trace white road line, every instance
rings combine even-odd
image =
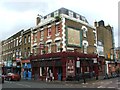
[[[81,83],[84,84],[89,84],[87,83]]]
[[[120,82],[115,83],[120,85]]]
[[[32,87],[29,85],[24,85],[27,87]]]
[[[25,85],[17,83],[17,85],[18,85],[26,87],[30,87],[32,86],[26,85]]]
[[[102,86],[98,86],[100,87],[96,87],[99,88],[106,88]]]
[[[84,86],[82,87],[86,87],[88,86]]]
[[[110,81],[111,84],[113,81]]]
[[[116,88],[114,87],[106,87],[109,88]]]

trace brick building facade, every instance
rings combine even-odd
[[[22,30],[7,39],[2,41],[2,59],[4,62],[4,67],[5,67],[3,71],[7,71],[6,73],[10,71],[10,70],[19,73],[21,73],[21,69],[22,71],[22,75],[25,79],[26,75],[26,71],[27,73],[31,73],[27,76],[30,78],[45,80],[46,76],[52,76],[56,80],[66,80],[69,78],[68,77],[76,79],[78,77],[87,78],[97,77],[102,74],[99,73],[105,74],[105,60],[107,61],[111,60],[112,62],[114,59],[114,44],[113,33],[113,29],[110,25],[106,26],[104,25],[104,21],[96,22],[95,23],[95,27],[90,25],[85,17],[73,11],[63,8],[61,8],[43,17],[39,15],[37,16],[36,21],[36,26],[28,29],[24,31],[25,30]]]
[[[12,72],[21,74],[21,56],[22,50],[21,52],[22,48],[22,36],[23,30],[20,31],[7,39],[2,41],[2,59],[4,62],[3,61],[4,66],[4,70],[3,70],[5,74],[9,72]]]
[[[95,73],[96,78],[98,76],[97,53],[97,36],[96,29],[90,25],[88,23],[85,17],[82,16],[70,10],[63,8],[62,8],[58,10],[54,12],[53,12],[42,18],[39,18],[42,20],[36,19],[40,21],[37,26],[33,29],[31,39],[32,37],[32,55],[30,59],[31,59],[32,69],[32,73],[33,77],[41,79],[46,79],[44,78],[48,75],[52,75],[53,76],[55,80],[65,80],[69,77],[75,77],[78,75],[82,74],[87,73],[90,78],[90,72],[91,74]],[[70,67],[69,65],[70,63]]]

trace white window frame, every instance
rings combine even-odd
[[[54,17],[58,16],[59,13],[58,10],[54,12]]]
[[[19,40],[18,42],[18,37],[16,40],[16,46],[18,46]]]
[[[48,53],[51,53],[51,43],[50,43],[46,46],[48,46]]]
[[[69,11],[69,16],[72,17],[73,17],[73,12],[71,11]]]
[[[60,31],[57,29],[61,27],[60,26],[58,23],[55,27],[55,35],[58,36],[60,35]]]
[[[86,20],[87,19],[83,16],[81,16],[81,20],[85,22]]]
[[[83,33],[83,37],[87,38],[85,37],[87,37],[87,32],[88,30],[86,26],[82,26]]]
[[[13,49],[13,57],[15,57],[15,51]]]
[[[20,37],[19,40],[19,45],[23,44],[21,43],[22,41],[22,37]]]
[[[45,53],[42,52],[45,50],[41,49],[41,55]]]
[[[15,39],[14,38],[14,48],[16,43]]]
[[[80,15],[76,14],[76,19],[80,19]]]
[[[34,42],[37,42],[37,33],[35,33],[34,36]]]
[[[34,55],[37,55],[37,48],[35,46],[34,51]]]
[[[60,52],[60,41],[59,41],[57,42],[56,43],[56,52]]]
[[[87,43],[84,43],[84,53],[87,54]]]
[[[48,17],[46,18],[51,18],[51,14],[50,14],[46,16]]]
[[[48,26],[47,31],[47,36],[50,37],[51,37],[51,34],[49,32],[53,33],[50,31],[52,31],[50,26],[49,28]]]
[[[83,36],[86,37],[87,37],[87,33],[84,29],[83,31]]]
[[[44,33],[43,29],[40,33],[40,40],[43,40],[44,38]]]
[[[32,42],[31,41],[31,38],[29,34],[28,36],[28,43]]]
[[[26,35],[24,38],[24,42],[26,45]]]
[[[22,53],[20,49],[19,52],[19,56],[23,55],[20,53]]]

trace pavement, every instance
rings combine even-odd
[[[61,84],[71,83],[69,84],[77,84],[84,83],[84,80],[82,79],[81,79],[78,81],[60,81],[56,80],[50,81],[44,81],[46,80],[43,81],[38,79],[36,80],[32,79],[26,80],[27,79],[22,79],[22,81],[35,82],[49,83],[52,84],[52,83],[55,84],[53,83],[58,84],[60,83]],[[86,83],[91,82],[92,80],[92,82],[102,80],[104,80],[104,77],[103,76],[99,76],[98,79],[98,80],[95,79],[97,78],[87,78],[85,79]]]

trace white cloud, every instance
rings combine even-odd
[[[116,35],[118,28],[118,0],[5,0],[1,0],[0,7],[1,14],[0,15],[0,21],[1,19],[0,26],[0,33],[4,33],[6,35],[2,36],[0,34],[0,39],[4,39],[12,34],[16,32],[22,28],[28,28],[35,25],[35,19],[37,14],[45,15],[54,11],[55,10],[60,9],[58,8],[64,7],[68,9],[72,10],[86,17],[91,25],[93,25],[95,20],[99,21],[99,20],[103,19],[104,20],[106,25],[109,24],[113,26],[114,27],[115,37],[115,41],[117,46],[118,40],[117,41],[118,36]],[[12,4],[14,3],[16,3],[17,4]],[[28,3],[29,1],[29,5]],[[9,4],[10,2],[11,4]]]

